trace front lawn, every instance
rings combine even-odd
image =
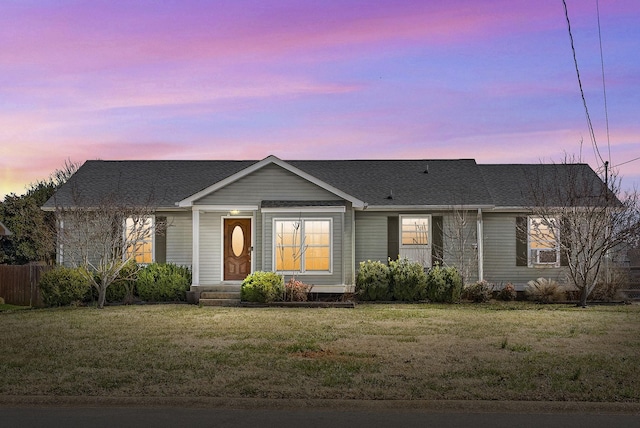
[[[0,395],[91,396],[135,397],[140,396],[381,399],[550,400],[640,402],[640,306],[597,306],[584,309],[568,306],[516,302],[481,305],[360,305],[355,309],[248,308],[204,308],[188,305],[117,306],[101,310],[90,308],[62,308],[0,313]]]

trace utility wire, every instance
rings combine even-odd
[[[582,84],[577,60],[576,53],[573,36],[572,34],[570,21],[567,7],[566,0],[563,0],[563,4],[567,23],[574,63],[575,69],[576,70],[579,87],[585,111],[588,127],[593,148],[594,148],[594,152],[603,164],[605,162],[601,155],[596,142],[596,139],[587,105],[585,96]]]
[[[600,19],[599,4],[599,0],[596,0],[597,19],[598,27],[599,44],[600,52],[601,67],[602,77],[603,93],[604,105],[605,116],[606,132],[607,139],[608,157],[609,162],[611,163],[611,147],[610,140],[609,123],[608,114],[607,99],[605,77],[605,72],[603,55],[602,40],[601,26]]]
[[[640,160],[640,157],[636,157],[636,158],[620,163],[614,166],[615,167],[619,167],[619,166],[627,164],[635,161]]]

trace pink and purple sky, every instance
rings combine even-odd
[[[579,155],[596,170],[603,164],[594,152],[577,81],[562,0],[387,0],[247,0],[140,0],[0,0],[0,198],[9,193],[23,194],[28,183],[45,178],[68,159],[77,162],[94,159],[260,159],[272,154],[284,159],[474,158],[481,163],[516,163],[561,162],[565,154]],[[609,127],[607,138],[596,0],[567,0],[579,67],[601,158],[619,166],[625,188],[640,186],[640,157],[640,0],[599,0]]]

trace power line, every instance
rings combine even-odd
[[[602,41],[602,37],[600,19],[599,4],[599,0],[596,0],[596,4],[597,18],[598,28],[599,44],[601,65],[602,79],[603,90],[604,108],[605,114],[606,134],[607,138],[608,158],[609,162],[611,162],[611,146],[610,141],[609,122],[608,115],[607,98],[606,91],[605,74],[603,54]]]
[[[594,152],[603,164],[605,162],[601,155],[596,142],[596,139],[587,105],[585,96],[581,80],[577,59],[573,36],[572,34],[570,21],[567,7],[566,0],[563,0],[566,21],[567,21],[568,30],[576,73],[582,100],[585,111],[588,127],[593,148],[594,148]]]
[[[627,164],[635,161],[640,160],[640,157],[636,157],[636,158],[620,163],[614,166],[615,167],[619,167],[619,166]]]

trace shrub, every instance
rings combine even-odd
[[[624,297],[620,291],[629,281],[628,274],[623,270],[615,268],[609,268],[607,271],[602,273],[602,280],[597,282],[589,297],[590,300],[609,301],[616,299],[620,299]]]
[[[305,302],[308,300],[308,296],[313,286],[299,281],[292,277],[285,285],[285,301],[292,301]]]
[[[565,293],[555,280],[541,277],[535,280],[529,281],[525,289],[525,293],[529,299],[541,303],[547,303],[561,300],[565,297]]]
[[[43,303],[48,306],[64,306],[83,301],[89,293],[91,289],[89,282],[83,274],[80,268],[72,268],[59,266],[54,269],[44,273],[40,279],[39,284]]]
[[[493,289],[493,285],[483,280],[484,281],[479,281],[469,286],[464,289],[464,297],[476,303],[484,303],[490,301],[492,297]]]
[[[460,301],[462,289],[462,278],[458,271],[453,267],[444,268],[438,265],[430,269],[426,277],[426,297],[432,302],[444,302],[451,303]]]
[[[369,301],[381,301],[390,300],[391,296],[389,280],[389,267],[380,261],[373,261],[369,260],[365,262],[360,262],[358,274],[356,280],[356,285],[355,289],[357,297],[362,300]]]
[[[389,262],[389,268],[390,288],[394,299],[401,301],[417,301],[425,298],[425,290],[427,282],[427,278],[422,265],[418,263],[412,262],[405,258]]]
[[[134,259],[126,264],[120,272],[117,279],[106,289],[106,300],[109,302],[122,302],[130,305],[133,302],[136,291],[136,282],[140,268]]]
[[[186,293],[189,289],[191,284],[191,273],[189,268],[172,264],[164,264],[152,263],[139,271],[137,280],[135,284],[139,298],[148,301],[186,301]]]
[[[281,299],[284,293],[284,284],[283,277],[273,272],[269,272],[257,271],[247,276],[242,283],[241,288],[241,300],[251,302],[267,303]]]
[[[515,286],[511,283],[507,283],[498,293],[498,299],[505,301],[511,301],[515,300],[517,296],[517,291],[516,293]]]

